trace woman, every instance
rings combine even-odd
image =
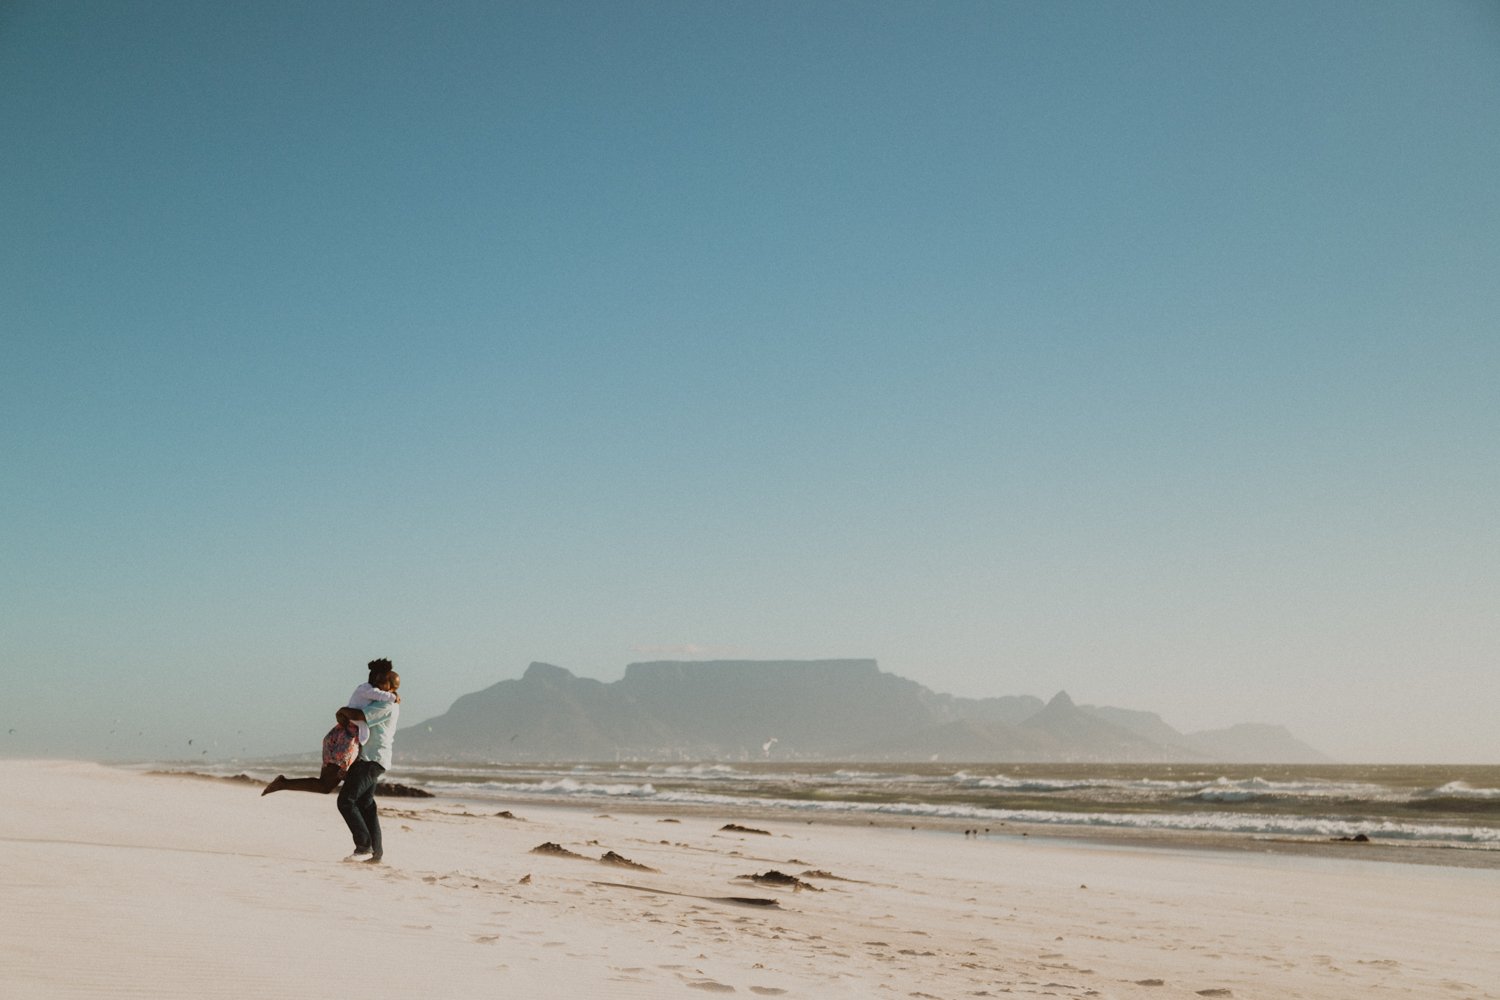
[[[337,788],[358,756],[360,747],[368,738],[368,730],[361,721],[352,720],[344,715],[343,708],[336,715],[336,725],[324,736],[321,773],[317,778],[289,779],[279,774],[262,791],[262,796],[281,790],[295,790],[327,794]],[[376,702],[399,702],[399,680],[389,659],[381,658],[369,662],[369,681],[356,688],[347,705],[346,709],[359,709]]]

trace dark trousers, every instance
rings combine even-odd
[[[375,799],[375,789],[385,769],[374,761],[359,759],[351,766],[345,778],[337,800],[338,808],[352,834],[356,850],[367,848],[376,856],[383,855],[381,833]]]

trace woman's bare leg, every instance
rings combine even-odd
[[[326,794],[338,787],[344,775],[336,765],[325,764],[318,778],[309,778],[289,779],[282,775],[275,777],[262,791],[262,796],[281,790],[292,790]]]

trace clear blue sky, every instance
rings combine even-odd
[[[1342,758],[1500,762],[1500,3],[1483,2],[1103,3],[37,3],[0,5],[0,733],[0,753],[167,754],[194,740],[217,755],[311,749],[371,656],[395,658],[413,722],[540,659],[609,681],[637,658],[865,656],[936,689],[970,696],[1027,693],[1156,710],[1181,729],[1273,721]]]

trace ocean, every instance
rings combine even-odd
[[[606,808],[612,803],[640,803],[660,810],[716,808],[728,813],[779,812],[813,818],[881,818],[970,823],[976,828],[1023,824],[1068,830],[1179,831],[1267,838],[1325,840],[1363,836],[1374,842],[1500,852],[1500,766],[1428,765],[1238,765],[1034,764],[994,765],[752,762],[708,763],[453,764],[399,759],[391,779],[425,789],[441,797],[487,804],[542,802]],[[278,772],[316,774],[317,766],[309,757],[297,757],[192,768],[224,775],[242,772],[267,780]]]

